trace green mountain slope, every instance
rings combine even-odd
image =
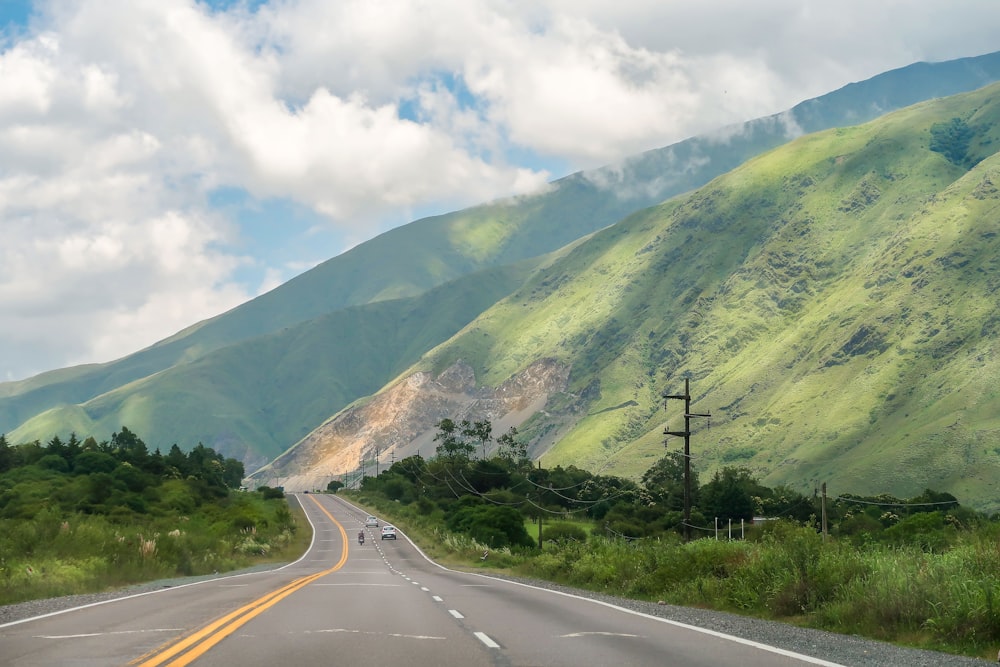
[[[542,357],[573,365],[569,394],[524,425],[524,432],[537,437],[547,465],[568,463],[636,477],[663,453],[664,427],[682,428],[680,408],[664,409],[662,393],[678,393],[690,377],[697,412],[712,412],[712,420],[694,420],[693,452],[697,468],[708,471],[730,463],[750,466],[767,481],[809,490],[826,480],[836,492],[892,492],[906,497],[930,486],[982,506],[1000,508],[993,482],[1000,471],[1000,399],[995,380],[1000,368],[996,289],[1000,282],[1000,145],[1000,87],[921,104],[865,125],[807,136],[751,161],[697,191],[639,213],[583,242],[414,368],[439,371],[460,358],[471,364],[482,384],[494,385]],[[967,146],[959,165],[929,147],[958,117],[968,129]],[[545,439],[557,423],[573,427],[554,443]]]
[[[697,187],[759,152],[789,140],[789,132],[863,120],[898,105],[977,86],[1000,77],[999,53],[946,63],[920,64],[890,72],[800,105],[788,113],[730,128],[716,136],[696,138],[633,158],[624,164],[562,178],[542,193],[421,220],[390,231],[320,265],[276,289],[222,315],[193,326],[153,346],[116,361],[50,372],[20,382],[0,383],[0,430],[18,438],[45,438],[72,430],[105,437],[125,423],[149,441],[190,447],[201,441],[229,455],[243,456],[249,467],[283,450],[327,416],[367,394],[424,352],[447,339],[455,330],[445,326],[399,332],[398,338],[412,341],[413,356],[397,358],[393,328],[363,327],[367,336],[351,355],[349,370],[331,362],[312,380],[286,382],[277,404],[264,391],[243,395],[252,382],[231,382],[245,371],[235,368],[240,359],[252,359],[264,376],[279,377],[292,369],[283,352],[294,347],[302,357],[327,358],[329,345],[323,338],[294,338],[315,319],[350,328],[360,306],[423,296],[426,310],[443,312],[450,306],[426,291],[486,269],[546,254],[665,198]],[[489,289],[474,301],[483,311],[506,292]],[[469,307],[449,325],[476,314]],[[262,346],[256,356],[244,356],[248,347]],[[316,405],[300,412],[287,406]],[[332,387],[321,401],[315,396]],[[502,281],[492,287],[513,287]]]
[[[78,405],[63,405],[38,414],[10,434],[11,441],[20,442],[50,438],[53,433],[111,433],[123,425],[143,424],[149,434],[142,437],[149,445],[166,451],[173,443],[205,444],[229,456],[242,457],[252,469],[268,462],[344,405],[374,392],[419,358],[425,351],[454,334],[478,314],[514,289],[536,268],[533,260],[474,274],[413,297],[348,308],[290,327],[286,330],[230,345],[199,358],[121,387]]]

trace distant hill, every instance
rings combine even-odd
[[[501,201],[411,223],[370,240],[238,308],[193,326],[153,346],[114,362],[58,370],[19,382],[0,383],[0,430],[16,442],[75,432],[103,437],[126,424],[153,446],[189,448],[201,442],[229,456],[242,457],[250,470],[269,461],[345,406],[364,399],[518,287],[542,265],[572,251],[568,246],[653,204],[702,185],[765,150],[784,143],[801,132],[863,121],[905,104],[978,87],[1000,78],[1000,54],[903,68],[804,103],[787,112],[643,154],[618,165],[565,177],[536,195]]]
[[[991,510],[1000,509],[995,481],[1000,473],[1000,317],[996,309],[1000,264],[1000,83],[979,91],[919,104],[863,125],[809,135],[752,160],[698,190],[640,212],[584,240],[532,275],[528,282],[433,351],[379,396],[394,396],[407,382],[447,396],[450,415],[507,419],[514,410],[495,401],[515,398],[503,387],[534,376],[545,386],[522,390],[525,400],[544,395],[545,401],[519,424],[545,465],[568,464],[636,478],[664,453],[664,429],[682,429],[682,405],[664,405],[663,393],[681,393],[685,377],[691,381],[695,412],[711,412],[711,419],[694,419],[693,464],[706,473],[730,464],[750,467],[766,482],[808,491],[827,481],[835,493],[892,493],[908,498],[927,488],[951,492],[964,503]],[[325,460],[339,456],[350,466],[376,449],[404,458],[419,444],[429,450],[437,411],[418,396],[407,398],[418,410],[397,410],[379,431],[379,402],[351,407],[255,477],[263,481],[309,482],[309,470],[333,472]],[[321,431],[354,448],[326,447]],[[406,437],[394,438],[391,427],[403,424]]]

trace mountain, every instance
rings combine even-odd
[[[324,474],[345,473],[376,449],[398,459],[430,445],[436,417],[507,418],[515,409],[495,402],[516,392],[535,408],[518,426],[545,465],[568,464],[636,478],[664,453],[664,430],[682,430],[682,407],[664,404],[663,395],[681,393],[686,378],[691,382],[694,412],[711,414],[711,419],[693,419],[692,454],[696,469],[709,472],[727,464],[749,466],[764,482],[809,491],[826,482],[835,493],[891,493],[908,498],[928,487],[953,493],[964,503],[995,511],[1000,505],[994,482],[1000,472],[1000,391],[1000,318],[996,311],[1000,267],[1000,83],[978,91],[923,103],[861,125],[808,135],[754,159],[697,190],[635,214],[563,251],[514,292],[429,353],[378,396],[404,396],[406,387],[427,386],[426,394],[397,401],[391,420],[378,419],[386,404],[377,400],[348,408],[255,476],[261,481],[315,482]],[[548,368],[545,386],[508,390],[539,374],[538,363]],[[449,401],[442,409],[426,399],[444,393]]]
[[[522,283],[536,264],[528,261],[479,272],[412,297],[351,307],[293,325],[279,332],[239,341],[197,358],[119,387],[80,404],[56,406],[33,417],[10,436],[15,443],[32,439],[24,433],[114,432],[124,425],[143,424],[148,444],[165,450],[174,442],[188,442],[193,432],[211,436],[202,441],[227,455],[242,459],[251,470],[268,462],[339,409],[361,396],[374,392],[421,357],[426,350],[449,338],[470,320]]]
[[[113,362],[58,370],[19,382],[0,383],[0,429],[15,443],[72,431],[104,437],[126,424],[154,446],[191,448],[199,441],[245,461],[251,470],[274,458],[331,416],[389,383],[425,353],[443,342],[582,239],[646,207],[706,183],[740,163],[807,130],[865,120],[896,106],[976,87],[1000,77],[999,53],[944,63],[914,65],[852,85],[786,112],[643,154],[618,165],[565,177],[536,195],[496,202],[411,223],[370,240],[238,308],[196,325],[146,349]]]

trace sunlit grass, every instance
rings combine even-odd
[[[74,515],[65,518],[46,512],[33,520],[0,519],[0,533],[5,537],[0,543],[0,604],[67,595],[108,591],[158,579],[224,572],[259,564],[285,562],[298,558],[308,546],[311,536],[308,523],[299,507],[288,509],[284,501],[264,501],[248,496],[229,513],[222,509],[209,516],[204,513],[149,520],[141,525],[115,523],[102,516]],[[262,521],[248,526],[240,518],[238,527],[233,520],[246,514],[249,506]]]

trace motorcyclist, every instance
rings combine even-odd
[[[364,532],[363,530],[358,532],[358,541],[359,545],[363,545],[364,543]]]

